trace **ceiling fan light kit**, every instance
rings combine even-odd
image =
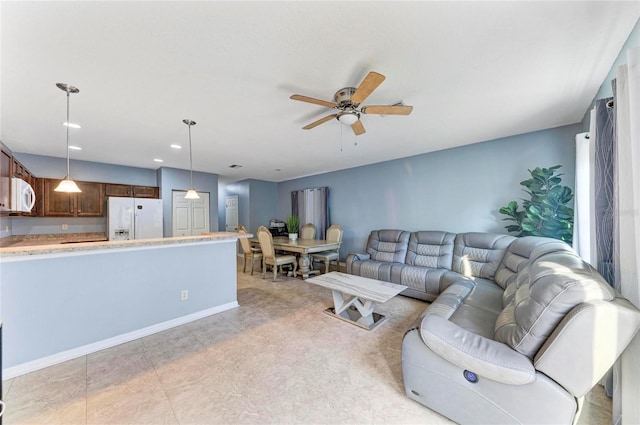
[[[337,115],[337,119],[342,123],[347,125],[351,125],[355,123],[360,118],[360,114],[354,111],[346,111]]]
[[[293,100],[301,101],[339,110],[340,112],[326,116],[303,127],[303,129],[308,130],[335,118],[342,123],[346,125],[350,125],[355,135],[360,135],[366,132],[360,118],[362,114],[395,115],[409,115],[414,107],[401,104],[364,106],[360,108],[360,104],[386,79],[383,75],[373,71],[368,73],[366,77],[357,88],[351,87],[346,87],[339,90],[334,94],[334,103],[301,95],[295,94],[290,97]]]

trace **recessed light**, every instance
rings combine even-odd
[[[71,150],[75,150],[78,151],[82,150],[82,147],[73,145],[69,145],[69,147],[67,147]]]
[[[162,163],[163,161],[163,159],[155,158],[152,160],[155,162]]]
[[[75,123],[63,122],[62,125],[63,125],[70,128],[74,128],[78,129],[82,127],[79,124]]]
[[[280,172],[282,170],[280,169],[275,169],[276,172]]]
[[[178,150],[182,149],[182,146],[180,145],[175,144],[171,144],[170,147],[174,149]]]

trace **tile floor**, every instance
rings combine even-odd
[[[277,282],[238,272],[239,308],[3,382],[6,408],[3,424],[315,424],[338,423],[423,424],[452,423],[445,418],[406,398],[403,392],[400,358],[400,348],[403,332],[424,307],[422,302],[398,296],[376,309],[390,318],[371,333],[323,314],[321,310],[332,305],[330,291],[296,279],[279,277]],[[579,424],[609,424],[611,402],[598,387],[587,396]]]

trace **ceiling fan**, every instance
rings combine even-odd
[[[337,91],[334,96],[334,103],[297,94],[292,95],[290,99],[311,103],[338,110],[339,112],[324,117],[303,127],[304,130],[309,130],[334,118],[338,119],[342,124],[350,125],[356,136],[366,133],[360,118],[360,114],[399,115],[409,115],[414,107],[405,105],[393,105],[383,106],[379,105],[371,106],[359,106],[385,79],[383,75],[372,71],[368,73],[366,77],[357,88],[351,87],[346,87]]]

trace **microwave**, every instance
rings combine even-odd
[[[20,212],[30,212],[35,204],[36,200],[35,192],[29,183],[21,179],[15,177],[11,179],[12,184],[11,191],[11,211]]]

